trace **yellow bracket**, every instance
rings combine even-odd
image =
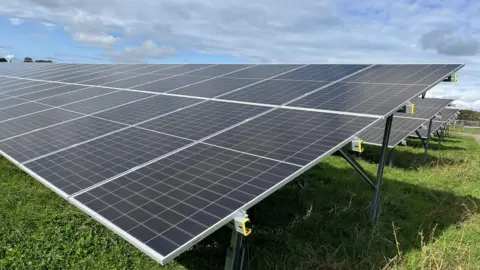
[[[453,77],[453,82],[457,83],[455,82],[459,81],[457,79],[457,74],[454,74]]]
[[[415,104],[412,104],[411,109],[411,114],[414,115],[415,113]]]
[[[246,236],[250,235],[252,233],[252,229],[246,227],[246,223],[249,223],[250,221],[249,217],[248,219],[247,217],[242,223],[243,235]]]
[[[364,150],[363,143],[364,141],[363,140],[359,140],[358,145],[359,154],[360,152],[361,154]]]

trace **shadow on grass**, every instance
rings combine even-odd
[[[451,192],[430,189],[403,182],[396,181],[389,176],[387,167],[381,194],[382,206],[379,221],[373,231],[369,219],[370,202],[373,196],[373,191],[354,170],[346,167],[340,168],[335,164],[323,163],[322,168],[316,167],[304,173],[308,180],[307,185],[301,192],[301,201],[295,201],[296,188],[291,184],[284,187],[255,206],[251,219],[254,226],[253,234],[248,238],[247,269],[364,269],[381,268],[388,263],[388,259],[398,254],[393,230],[396,230],[399,244],[403,253],[420,248],[421,242],[419,232],[423,231],[425,236],[433,233],[437,236],[450,226],[458,224],[464,220],[466,213],[479,212],[476,206],[480,204],[477,198],[458,196]],[[224,229],[212,235],[176,260],[189,269],[222,269],[225,259],[225,252],[229,242],[230,230]]]
[[[421,167],[448,166],[457,165],[464,161],[460,160],[456,160],[444,157],[439,157],[432,153],[430,150],[438,150],[442,151],[453,150],[463,150],[464,148],[459,147],[445,146],[433,145],[429,146],[429,150],[426,160],[424,160],[423,145],[414,146],[411,144],[408,148],[400,145],[395,148],[395,154],[393,165],[394,167],[409,170],[416,170]],[[357,158],[372,163],[379,164],[379,154],[381,150],[381,147],[371,145],[367,145],[363,153],[359,154],[354,154]],[[422,152],[415,153],[411,151],[411,148],[418,148],[422,149]],[[391,150],[388,149],[387,165],[391,154]]]

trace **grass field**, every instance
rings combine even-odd
[[[386,168],[382,195],[382,208],[377,226],[373,229],[368,221],[370,204],[373,194],[371,189],[343,159],[334,155],[304,174],[308,181],[306,187],[302,190],[300,200],[296,200],[296,188],[292,185],[285,187],[255,206],[251,219],[254,225],[254,232],[248,239],[248,248],[247,252],[249,269],[477,269],[480,264],[480,146],[471,137],[446,137],[442,147],[438,147],[434,138],[427,163],[422,161],[423,150],[418,140],[410,140],[407,147],[397,147],[396,164],[393,168]],[[230,230],[221,229],[181,256],[173,263],[162,267],[113,233],[75,208],[4,159],[0,159],[0,269],[185,269],[219,269],[223,267]],[[379,147],[369,147],[360,157],[360,163],[371,173],[375,173]]]
[[[480,134],[480,128],[477,128],[463,129],[463,127],[461,128],[455,128],[451,127],[450,130],[452,132],[458,132],[470,134]]]

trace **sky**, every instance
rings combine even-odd
[[[349,0],[303,0],[299,1],[273,0],[242,1],[232,0],[68,0],[0,0],[0,53],[10,59],[22,60],[27,56],[37,59],[50,59],[56,62],[119,63],[134,62],[157,63],[384,63],[462,63],[466,65],[459,73],[459,83],[442,83],[428,92],[427,97],[453,98],[458,107],[480,111],[480,15],[480,1],[474,0],[445,1],[441,0],[398,0],[394,1],[376,0],[353,1]]]

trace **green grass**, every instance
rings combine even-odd
[[[373,229],[367,220],[373,191],[344,160],[335,156],[330,157],[304,174],[308,181],[301,193],[300,201],[296,201],[296,188],[292,185],[286,186],[255,206],[250,216],[255,230],[248,239],[247,262],[250,269],[474,269],[480,265],[480,147],[471,137],[446,137],[442,147],[438,147],[435,140],[431,143],[428,162],[422,162],[423,151],[418,140],[410,140],[407,147],[397,147],[396,166],[386,169],[382,193],[382,208],[378,224]],[[221,229],[164,268],[107,229],[75,208],[4,159],[0,159],[0,269],[185,269],[221,269],[224,263],[226,246],[229,239],[229,229]],[[367,171],[373,174],[376,170],[379,147],[369,147],[358,158]]]
[[[454,127],[450,128],[450,131],[453,132],[458,132],[470,134],[480,134],[480,128],[477,128],[463,129],[463,127],[461,128],[452,128]]]

